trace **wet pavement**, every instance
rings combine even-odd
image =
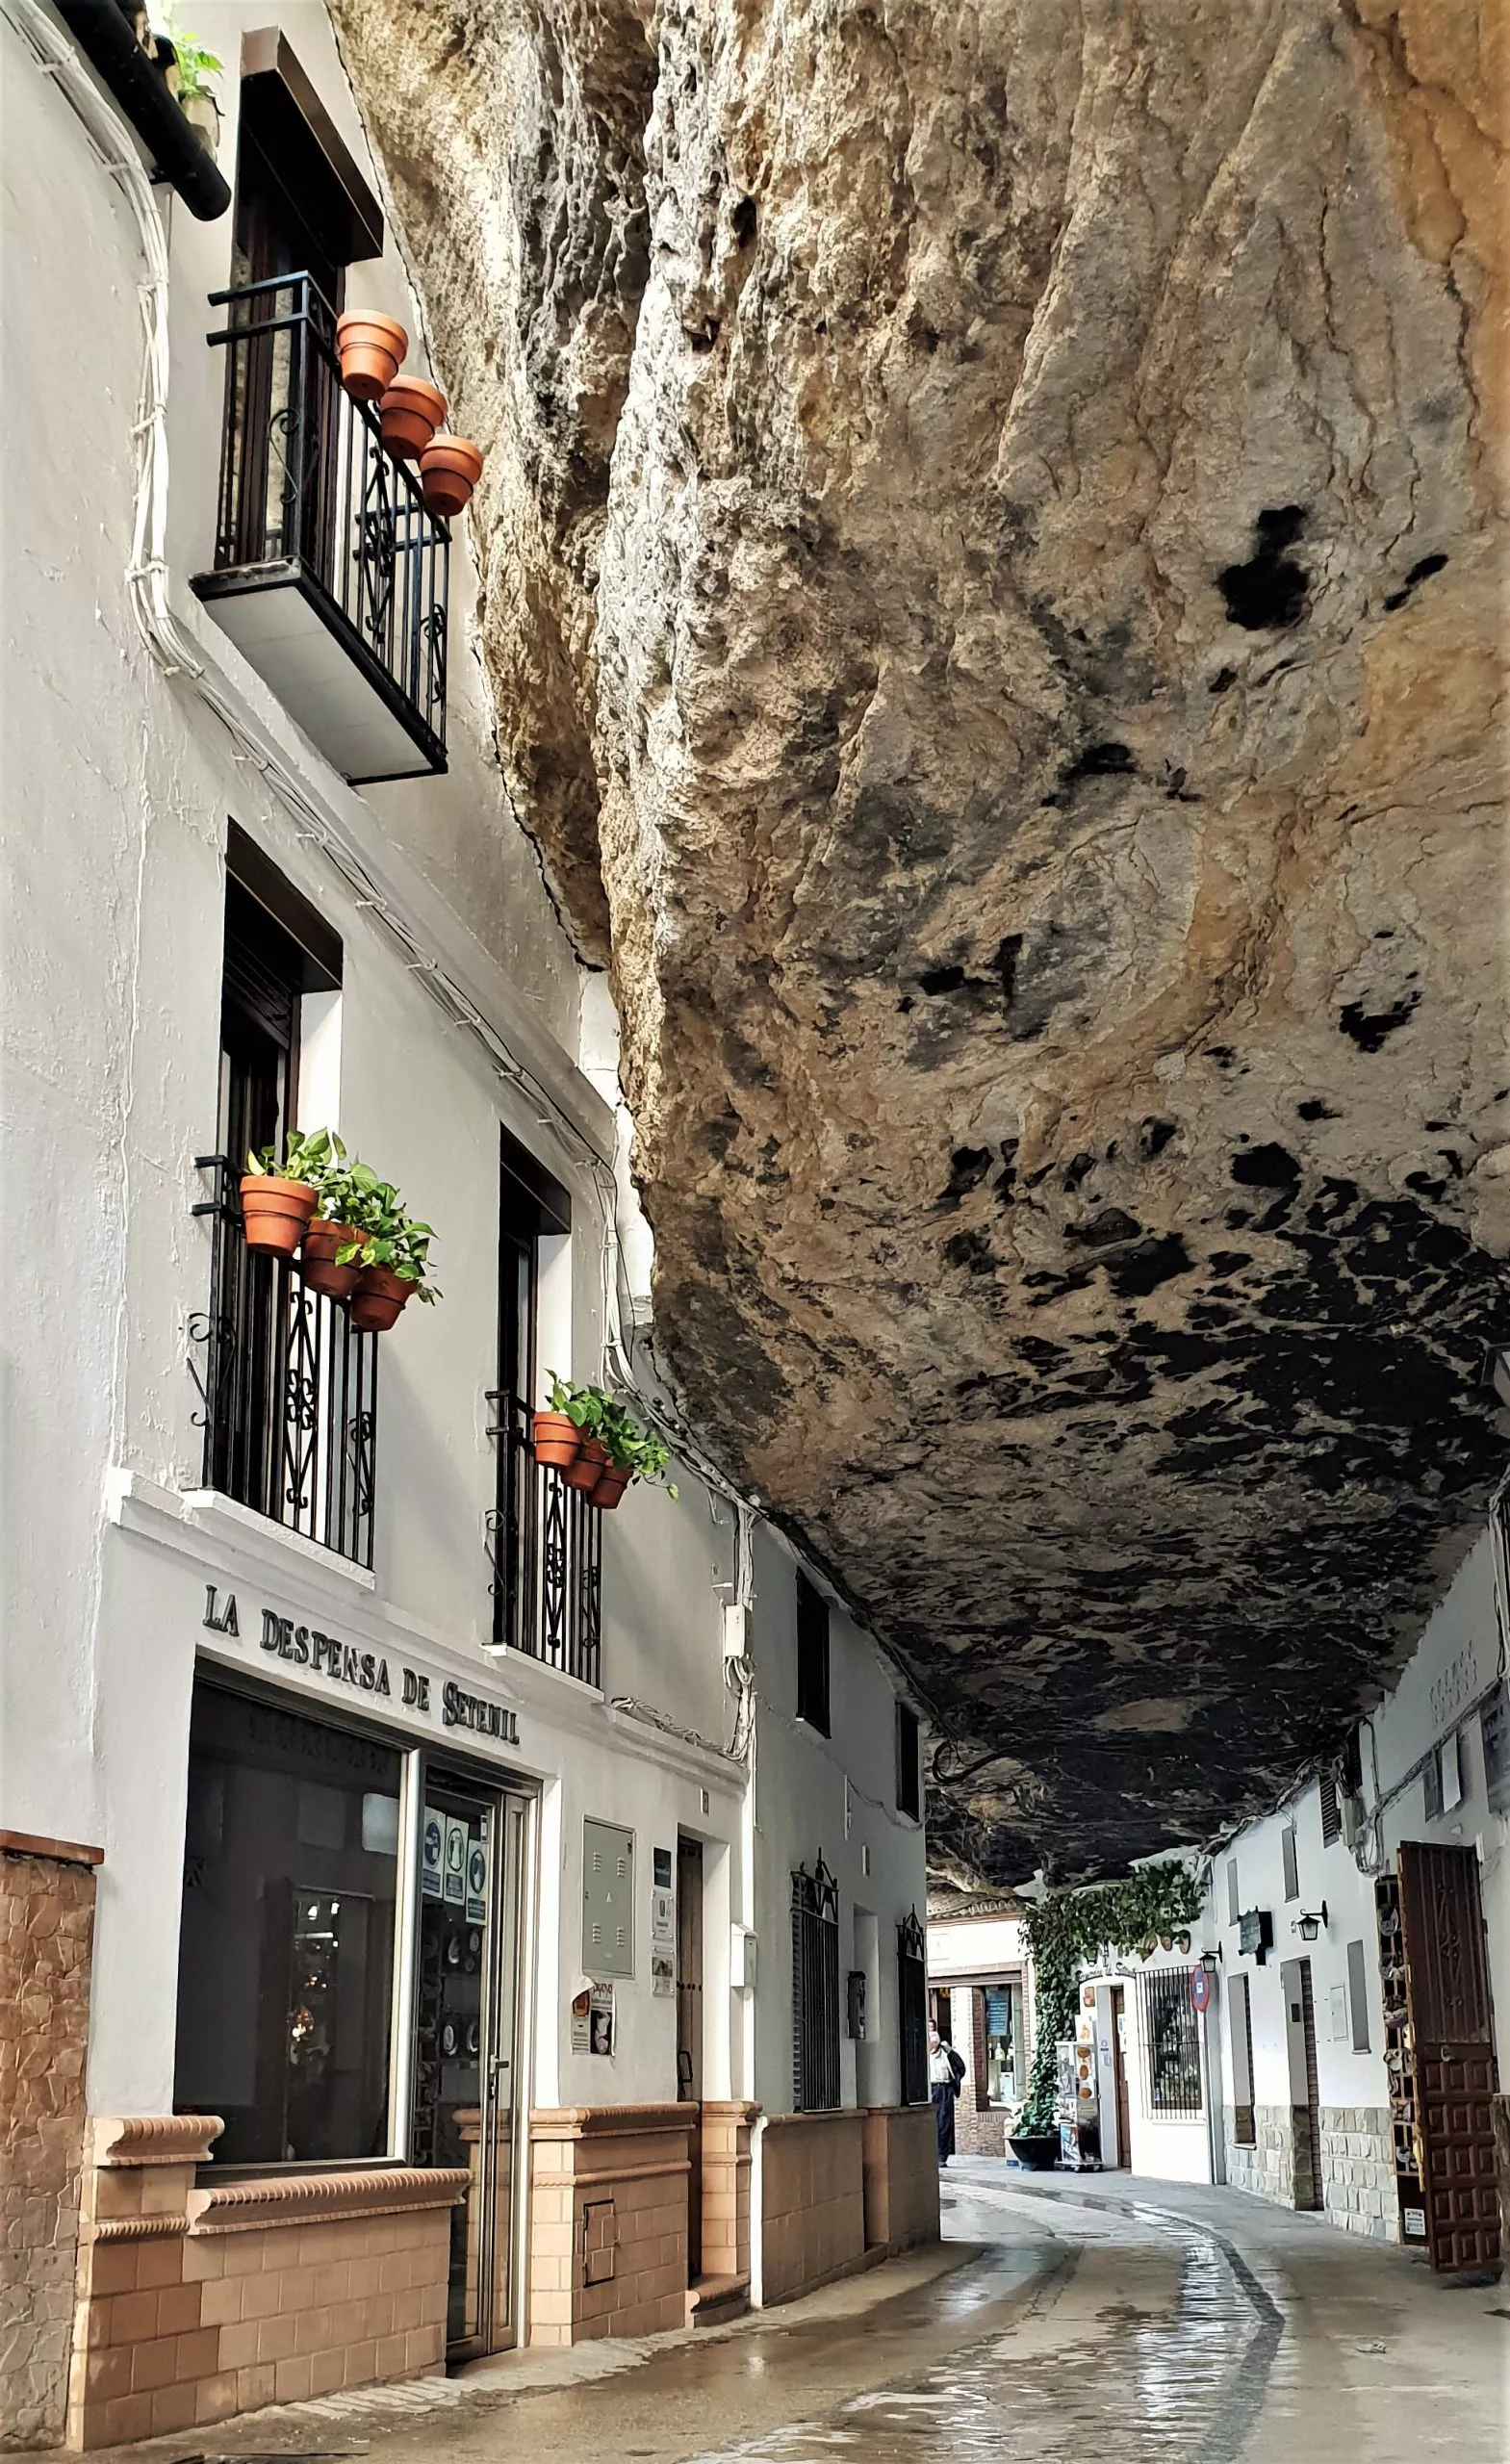
[[[965,2159],[949,2168],[944,2190],[945,2250],[920,2253],[727,2330],[498,2358],[453,2379],[368,2392],[246,2418],[210,2433],[121,2451],[141,2458],[373,2457],[375,2464],[599,2463],[627,2457],[654,2464],[1411,2464],[1438,2456],[1462,2464],[1506,2464],[1510,2456],[1510,2286],[1447,2286],[1417,2259],[1231,2192],[1190,2189],[1125,2176],[1030,2176],[996,2161]]]

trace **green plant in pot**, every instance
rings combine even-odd
[[[552,1372],[548,1411],[534,1415],[535,1459],[560,1469],[567,1484],[586,1494],[592,1503],[609,1511],[636,1476],[659,1481],[670,1462],[670,1450],[658,1435],[643,1426],[627,1408],[601,1387],[576,1384]],[[669,1495],[677,1497],[676,1487],[669,1484]]]
[[[325,1128],[312,1133],[289,1132],[281,1158],[273,1144],[247,1154],[245,1171],[239,1184],[245,1243],[250,1249],[292,1257],[297,1249],[319,1202],[322,1176],[332,1161],[334,1133]]]
[[[600,1437],[608,1454],[608,1464],[591,1494],[591,1502],[604,1511],[613,1509],[632,1480],[663,1481],[671,1459],[669,1448],[657,1432],[642,1425],[625,1406],[606,1398]],[[667,1483],[668,1493],[674,1500],[678,1494],[675,1484]]]
[[[438,1288],[427,1280],[426,1268],[433,1227],[409,1216],[394,1185],[380,1180],[372,1168],[358,1162],[350,1167],[347,1203],[352,1219],[353,1238],[336,1248],[336,1264],[360,1268],[359,1284],[351,1302],[351,1324],[359,1331],[386,1331],[392,1327],[412,1296],[430,1304],[441,1296]]]
[[[352,1245],[360,1240],[359,1200],[354,1173],[365,1168],[353,1163],[338,1134],[331,1132],[329,1156],[317,1174],[319,1194],[316,1215],[305,1230],[300,1255],[301,1273],[306,1286],[336,1299],[349,1299],[358,1290],[361,1274],[360,1263],[351,1255]]]
[[[218,99],[209,79],[223,71],[223,61],[191,35],[174,29],[168,38],[173,55],[172,67],[167,79],[184,114],[212,158],[217,154],[220,125]]]

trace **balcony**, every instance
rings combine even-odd
[[[532,1411],[525,1398],[493,1389],[486,1397],[496,1416],[488,1431],[499,1450],[498,1505],[487,1517],[494,1607],[494,1639],[594,1688],[601,1683],[601,1552],[602,1516],[553,1469],[535,1464],[532,1441]]]
[[[246,1248],[235,1176],[224,1154],[195,1158],[198,1168],[213,1174],[213,1195],[192,1210],[213,1224],[210,1306],[190,1321],[191,1368],[203,1406],[194,1419],[204,1433],[202,1484],[371,1571],[373,1559],[372,1502],[375,1473],[378,1337],[351,1329],[346,1306],[306,1288],[297,1263]]]
[[[449,531],[426,510],[415,474],[384,448],[375,410],[347,395],[341,382],[333,310],[308,274],[294,274],[211,295],[230,321],[208,340],[227,354],[215,570],[194,578],[193,590],[319,750],[353,783],[444,772]]]

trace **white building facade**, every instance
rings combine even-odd
[[[532,1460],[529,1422],[554,1370],[591,1383],[624,1371],[634,1306],[618,1236],[626,1140],[606,999],[577,966],[499,786],[465,617],[477,589],[464,524],[438,525],[334,378],[325,300],[420,323],[323,10],[205,6],[193,32],[221,57],[223,213],[146,179],[154,148],[125,123],[97,11],[5,0],[8,383],[6,1194],[12,1217],[0,1857],[9,1928],[2,2430],[12,2444],[111,2444],[501,2348],[680,2324],[698,2303],[777,2299],[937,2229],[921,2042],[924,1866],[916,1725],[883,1656],[771,1529],[688,1463],[604,1514]],[[328,1125],[432,1222],[441,1304],[357,1334],[346,1306],[245,1248],[236,1191],[243,1146]]]

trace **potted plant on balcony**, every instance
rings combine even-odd
[[[412,1296],[430,1304],[442,1296],[426,1279],[425,1270],[433,1227],[409,1216],[394,1185],[380,1181],[371,1168],[358,1163],[351,1167],[350,1177],[357,1225],[354,1241],[337,1249],[336,1263],[360,1267],[359,1283],[350,1306],[351,1324],[356,1330],[377,1332],[390,1330]]]
[[[365,401],[377,400],[392,386],[408,348],[408,332],[397,321],[371,311],[353,311],[338,317],[336,332],[343,386],[354,398]]]
[[[602,1511],[612,1510],[634,1479],[662,1482],[670,1461],[670,1450],[658,1433],[643,1426],[625,1406],[606,1398],[601,1424],[601,1438],[608,1459],[590,1494],[590,1502]],[[674,1499],[679,1494],[675,1484],[667,1483],[668,1495]]]
[[[320,1176],[330,1163],[332,1133],[324,1129],[309,1134],[289,1132],[280,1169],[276,1149],[272,1144],[246,1156],[246,1170],[239,1184],[245,1243],[249,1249],[292,1257],[298,1247],[319,1202]]]
[[[442,431],[433,436],[420,457],[421,482],[425,507],[432,515],[445,520],[453,519],[465,510],[481,474],[484,456],[473,441]]]
[[[358,1288],[361,1270],[355,1255],[363,1235],[354,1219],[360,1208],[352,1171],[343,1141],[331,1132],[329,1158],[318,1174],[318,1212],[306,1228],[300,1251],[301,1273],[306,1286],[334,1299],[349,1299]]]
[[[419,376],[397,375],[379,399],[378,412],[383,443],[397,460],[417,461],[423,453],[446,418],[446,398],[435,385]]]
[[[533,1413],[532,1439],[536,1463],[565,1473],[577,1459],[586,1422],[578,1419],[572,1405],[587,1393],[551,1372],[549,1409]]]

